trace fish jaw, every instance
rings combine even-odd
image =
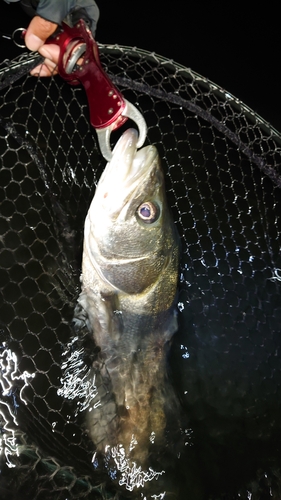
[[[149,171],[153,162],[157,156],[157,149],[153,146],[148,146],[137,151],[138,133],[133,129],[128,129],[122,136],[114,148],[112,160],[108,163],[98,183],[96,190],[95,195],[89,210],[89,217],[92,223],[96,224],[96,211],[102,211],[103,215],[113,219],[117,218],[126,203],[139,184]]]

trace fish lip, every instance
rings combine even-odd
[[[153,163],[158,154],[156,149],[154,145],[149,145],[137,151],[134,157],[132,162],[130,171],[128,172],[128,176],[126,180],[127,182],[134,181],[132,182],[139,181],[140,177],[146,176],[147,172],[150,170]]]
[[[98,184],[94,198],[96,207],[100,206],[106,211],[109,216],[115,217],[122,209],[127,202],[133,197],[136,190],[141,184],[142,180],[146,178],[158,153],[154,145],[150,145],[137,150],[138,132],[134,129],[128,129],[120,138],[113,151],[113,158],[106,166]]]
[[[123,187],[133,181],[139,180],[141,176],[146,174],[158,153],[155,147],[151,145],[144,147],[137,151],[138,133],[135,129],[128,129],[123,134],[116,145],[113,151],[113,158],[107,165],[104,172],[104,180],[109,176],[115,176],[119,179],[122,186]]]

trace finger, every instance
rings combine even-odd
[[[47,58],[45,58],[44,62],[34,68],[33,69],[30,73],[31,75],[36,76],[44,77],[47,76],[51,76],[57,74],[58,72],[57,64],[52,60]],[[40,51],[41,52],[43,48],[41,48]]]
[[[32,76],[41,77],[49,77],[54,75],[57,74],[57,66],[54,67],[50,65],[51,61],[46,60],[43,64],[39,65],[33,69],[30,73]]]
[[[60,49],[58,45],[52,44],[45,44],[37,51],[45,58],[44,63],[34,68],[30,73],[31,75],[36,76],[49,76],[54,75],[58,73],[57,64],[59,59]]]
[[[38,51],[44,57],[48,59],[54,63],[54,67],[58,62],[59,58],[60,50],[59,46],[55,44],[45,44],[41,46]]]
[[[39,16],[35,16],[31,21],[27,29],[25,36],[25,43],[28,49],[32,51],[38,51],[40,47],[42,47],[49,36],[53,34],[57,27],[57,24],[50,21],[44,19]]]

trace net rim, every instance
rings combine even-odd
[[[115,44],[104,44],[98,43],[98,46],[101,53],[108,54],[114,54],[118,51],[133,56],[142,56],[149,60],[174,69],[176,74],[181,74],[181,76],[188,76],[190,80],[194,80],[202,85],[206,85],[207,89],[210,90],[222,99],[228,102],[239,110],[245,112],[246,116],[252,120],[257,122],[263,128],[265,132],[271,136],[281,144],[281,133],[259,114],[238,98],[219,85],[188,67],[176,62],[172,59],[167,58],[155,52],[151,52],[137,47]]]
[[[119,52],[134,57],[143,57],[150,61],[167,67],[175,72],[175,74],[180,75],[203,86],[214,93],[220,99],[228,103],[239,111],[243,111],[248,119],[257,123],[263,130],[268,135],[278,142],[281,148],[281,133],[266,120],[241,100],[219,85],[188,67],[185,66],[173,60],[159,54],[142,49],[135,46],[130,46],[119,44],[106,44],[97,42],[101,54],[115,54]],[[40,54],[33,52],[25,52],[12,60],[3,60],[0,64],[0,90],[6,87],[30,71],[44,60]],[[11,78],[8,76],[11,72]]]

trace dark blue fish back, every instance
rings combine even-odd
[[[236,98],[201,76],[172,62],[136,49],[101,46],[101,62],[125,97],[143,113],[148,126],[147,142],[157,146],[165,173],[167,195],[182,242],[182,251],[177,302],[179,330],[173,338],[168,363],[168,372],[184,414],[184,425],[175,417],[175,424],[185,443],[184,450],[174,455],[183,490],[191,500],[251,498],[281,498],[281,360],[281,264],[280,245],[281,223],[281,135]],[[1,498],[41,499],[114,498],[115,491],[102,472],[93,473],[91,460],[94,449],[70,403],[59,395],[64,354],[75,333],[71,321],[79,291],[84,219],[105,163],[98,149],[95,134],[89,123],[88,106],[83,88],[69,86],[58,77],[38,80],[28,76],[23,76],[11,85],[3,84],[0,93],[0,397],[0,447],[2,451]],[[116,143],[118,133],[111,138]]]

